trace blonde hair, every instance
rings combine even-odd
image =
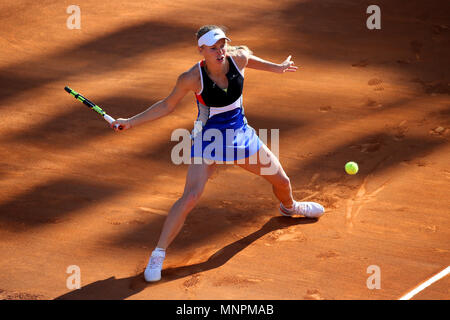
[[[216,29],[221,29],[225,34],[227,30],[228,29],[224,26],[212,25],[205,25],[201,27],[200,27],[196,34],[195,33],[197,40],[202,36],[211,30]],[[235,54],[238,50],[244,50],[248,52],[249,54],[253,54],[253,53],[247,46],[243,45],[237,45],[235,46],[228,46],[227,51],[231,55]]]
[[[235,46],[228,46],[227,51],[227,53],[231,55],[235,55],[238,51],[239,50],[243,50],[247,52],[248,52],[248,54],[252,55],[253,53],[247,46],[243,45],[239,45]]]

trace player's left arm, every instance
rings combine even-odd
[[[264,60],[251,54],[247,51],[242,50],[242,54],[246,57],[247,62],[246,67],[259,70],[277,73],[291,72],[295,72],[298,68],[291,59],[290,55],[286,60],[279,64]]]

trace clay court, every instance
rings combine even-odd
[[[67,3],[55,1],[1,1],[0,6],[0,109],[3,121],[0,130],[0,299],[333,299],[398,299],[450,265],[450,86],[449,1],[376,1],[199,1],[195,0],[108,2],[81,0],[76,3],[81,8],[81,29],[67,29]],[[115,118],[130,118],[168,95],[180,74],[202,59],[196,48],[195,31],[204,24],[226,25],[233,45],[246,44],[257,56],[280,64],[289,54],[299,69],[296,73],[278,74],[246,69],[243,106],[250,125],[256,129],[279,129],[279,158],[291,181],[295,199],[322,202],[327,212],[319,220],[281,217],[270,184],[236,166],[224,165],[207,185],[199,204],[189,215],[182,231],[169,248],[161,282],[146,284],[142,273],[157,241],[167,212],[183,191],[188,166],[171,163],[171,132],[178,128],[192,129],[197,113],[194,94],[187,95],[171,115],[121,133],[114,132],[103,119],[63,91],[66,84],[86,96]],[[450,277],[444,277],[418,293],[412,299],[450,299]],[[381,30],[368,30],[366,7],[376,3],[381,9]],[[75,265],[81,269],[81,290],[67,289],[68,267]],[[381,288],[368,289],[369,266],[379,266]],[[359,174],[349,176],[343,169],[348,160],[359,163]]]

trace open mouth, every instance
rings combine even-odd
[[[221,58],[217,58],[217,59],[219,62],[223,62],[225,57],[223,56],[219,57]]]

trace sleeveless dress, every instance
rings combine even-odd
[[[244,77],[231,56],[227,56],[229,64],[229,70],[226,75],[228,82],[228,89],[222,89],[210,79],[205,69],[205,64],[204,60],[198,63],[201,76],[202,88],[199,92],[195,94],[198,108],[198,115],[191,136],[192,141],[191,152],[191,158],[200,158],[219,161],[234,161],[246,158],[258,152],[263,142],[258,137],[254,129],[248,125],[244,112],[242,97]]]

